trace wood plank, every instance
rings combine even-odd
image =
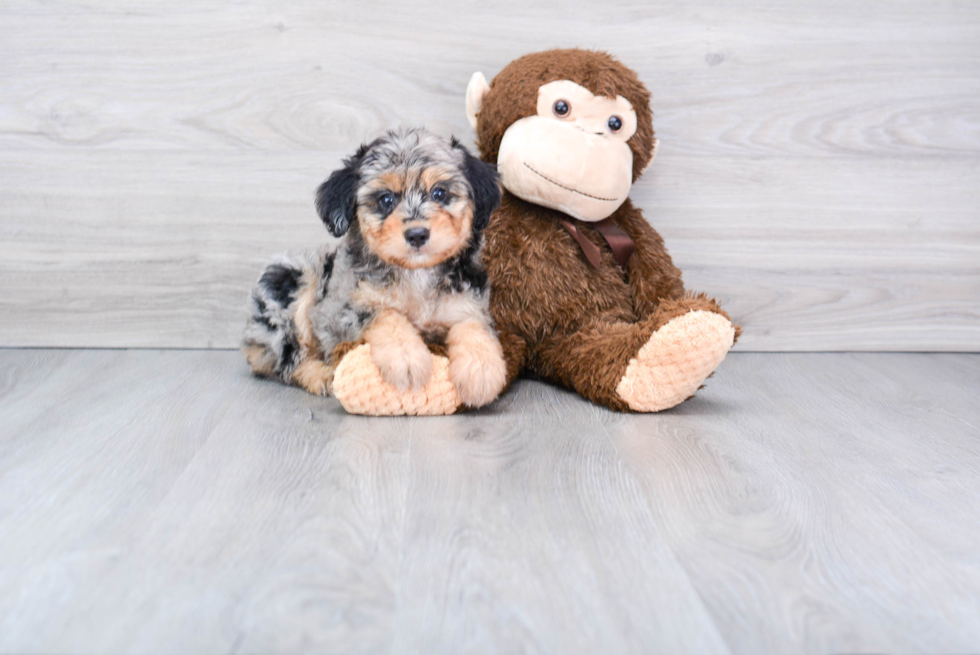
[[[914,354],[792,355],[745,355],[727,360],[707,395],[664,416],[636,418],[613,437],[672,547],[734,652],[974,652],[980,645],[980,561],[975,544],[980,542],[980,454],[979,357]],[[777,617],[782,629],[764,627]]]
[[[680,156],[667,150],[649,178],[637,185],[636,200],[665,238],[690,287],[717,295],[746,332],[738,347],[749,350],[980,350],[980,222],[974,220],[977,167],[944,160],[827,161],[809,158],[779,162],[768,159],[730,175],[738,160]],[[266,262],[278,252],[317,245],[329,238],[312,209],[312,191],[345,153],[198,153],[189,160],[181,153],[159,152],[149,162],[141,152],[91,152],[83,158],[69,151],[0,153],[1,204],[6,216],[0,231],[0,342],[20,346],[130,347],[237,347],[245,317],[245,297]],[[878,195],[857,196],[855,178],[895,196],[895,204],[868,217],[865,203],[878,203]],[[922,185],[907,185],[911,176],[924,180]]]
[[[720,296],[746,330],[738,347],[747,350],[878,350],[975,351],[980,349],[980,190],[980,6],[975,3],[874,2],[706,4],[558,3],[450,6],[384,2],[369,6],[174,4],[158,1],[132,8],[101,3],[7,3],[0,6],[0,247],[0,346],[235,347],[242,319],[242,299],[263,261],[275,251],[319,242],[323,235],[309,209],[313,187],[358,143],[395,124],[425,124],[442,133],[469,137],[460,99],[473,69],[491,76],[519,53],[575,43],[609,49],[635,68],[654,91],[655,124],[663,146],[658,161],[632,192],[685,271],[688,285]]]
[[[461,103],[471,72],[481,69],[489,78],[521,53],[572,45],[610,49],[636,70],[655,93],[656,126],[664,142],[686,153],[747,157],[773,154],[906,156],[977,155],[980,150],[979,8],[973,2],[866,2],[776,3],[758,0],[733,7],[726,3],[582,3],[554,2],[459,6],[445,1],[425,5],[387,0],[363,6],[294,1],[289,6],[203,2],[190,6],[156,0],[135,11],[102,3],[7,3],[0,31],[0,53],[7,63],[0,75],[5,92],[0,144],[8,148],[62,147],[148,149],[349,149],[356,141],[393,123],[424,124],[444,133],[470,134]]]
[[[587,653],[611,646],[620,652],[723,653],[729,652],[640,501],[606,437],[569,441],[569,434],[547,430],[558,407],[545,408],[538,420],[484,413],[438,419],[372,419],[344,415],[336,402],[249,377],[238,353],[194,352],[48,352],[0,350],[5,386],[0,403],[6,426],[0,434],[0,652],[250,652],[503,651]],[[597,427],[620,418],[578,401],[566,405],[570,420]],[[544,430],[539,439],[527,440],[528,431]]]
[[[974,652],[980,648],[980,560],[975,545],[980,539],[980,355],[874,354],[733,354],[695,399],[661,415],[616,415],[551,386],[524,381],[487,410],[449,418],[388,420],[346,416],[333,401],[251,377],[237,352],[0,350],[0,652],[569,652],[705,653]]]

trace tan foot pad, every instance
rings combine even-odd
[[[402,391],[388,383],[382,376],[370,355],[370,345],[362,344],[345,355],[336,368],[331,391],[348,413],[362,415],[385,416],[416,415],[452,415],[462,403],[456,390],[449,377],[447,357],[433,355],[432,378],[423,389]]]
[[[733,344],[735,331],[730,321],[717,313],[697,310],[672,319],[655,332],[629,363],[626,372],[617,387],[616,392],[636,412],[656,412],[675,406],[691,396],[722,361]]]

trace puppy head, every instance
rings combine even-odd
[[[478,239],[500,201],[498,177],[493,167],[474,157],[457,140],[445,141],[422,128],[390,132],[370,144],[363,146],[319,187],[316,204],[318,212],[332,234],[340,237],[355,223],[368,248],[385,262],[405,268],[421,268],[435,266],[458,254]]]

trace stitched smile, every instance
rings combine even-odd
[[[597,200],[609,202],[617,202],[617,199],[604,198],[585,193],[559,183],[542,174],[529,165],[525,162],[522,162],[524,166],[543,179],[559,187],[577,194]]]

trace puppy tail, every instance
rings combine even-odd
[[[242,349],[253,372],[257,375],[278,379],[287,383],[297,383],[293,375],[305,360],[320,359],[322,354],[309,314],[316,302],[322,299],[332,270],[333,254],[309,253],[302,256],[284,255],[266,267],[250,294],[249,314],[244,333]]]

